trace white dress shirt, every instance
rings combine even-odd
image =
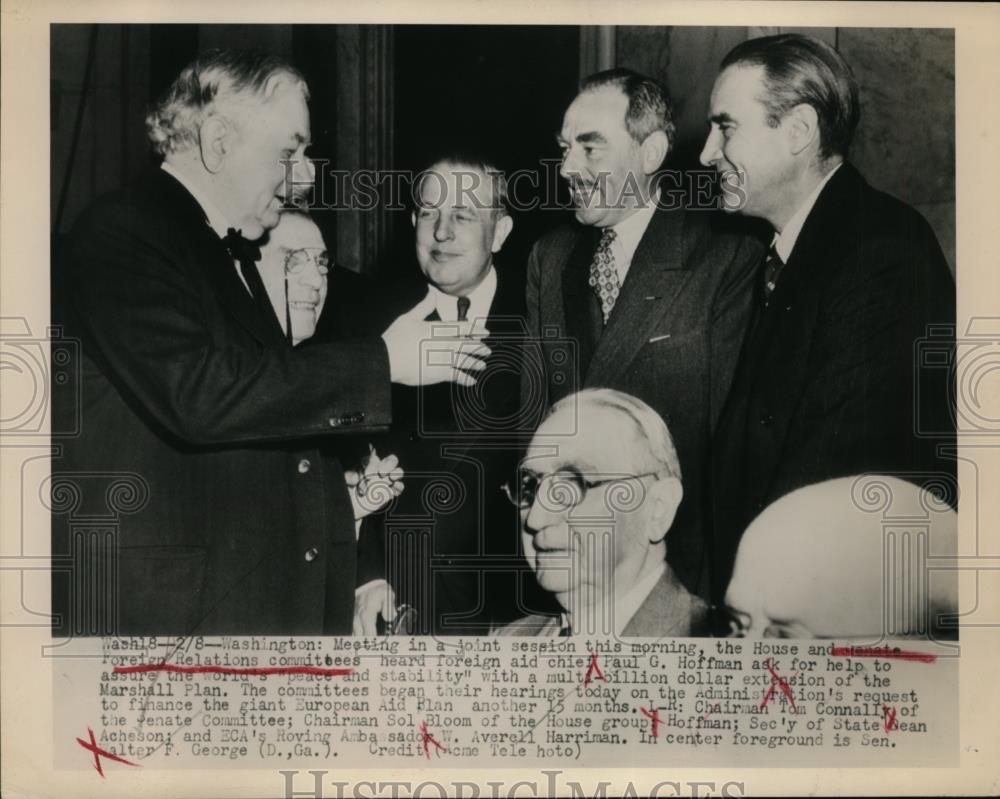
[[[222,239],[226,238],[229,228],[233,227],[226,217],[210,199],[191,181],[165,160],[161,163],[161,169],[176,179],[198,203],[205,215],[208,224],[213,231]],[[233,259],[234,267],[241,283],[252,294],[235,259]]]
[[[780,233],[775,233],[772,243],[783,263],[787,264],[801,230],[819,195],[825,186],[842,164],[838,164],[819,183],[798,209]]]
[[[619,280],[619,285],[623,285],[630,267],[635,252],[656,210],[659,197],[659,192],[646,206],[642,207],[612,227],[617,234],[611,248],[614,256],[614,261]]]
[[[497,279],[495,268],[491,265],[486,275],[480,283],[468,296],[470,304],[467,314],[467,321],[472,322],[480,320],[480,324],[485,324],[496,293]],[[447,294],[431,284],[430,289],[434,296],[436,310],[442,322],[456,322],[458,318],[458,297]]]

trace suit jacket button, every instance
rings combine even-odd
[[[304,554],[304,558],[306,562],[311,562],[315,561],[319,554],[318,548],[312,547],[307,550]]]
[[[773,415],[769,413],[765,412],[760,417],[760,424],[765,427],[769,427],[773,421]]]
[[[301,474],[305,474],[309,472],[311,467],[311,462],[307,459],[301,459],[297,465],[297,471]]]
[[[328,419],[328,423],[330,427],[335,428],[341,426],[344,422],[343,418],[337,417],[332,417]]]

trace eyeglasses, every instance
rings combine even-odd
[[[565,467],[560,470],[543,476],[526,469],[519,470],[516,488],[506,482],[501,488],[509,501],[521,510],[531,509],[544,484],[548,484],[547,490],[542,494],[542,505],[549,510],[562,511],[568,510],[580,504],[584,500],[587,490],[609,484],[655,476],[659,472],[653,471],[635,475],[623,475],[597,480],[588,480],[577,468]]]
[[[285,259],[285,275],[297,275],[310,263],[314,263],[322,276],[328,273],[331,262],[328,251],[318,247],[311,248],[301,248],[289,251]]]

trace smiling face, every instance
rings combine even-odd
[[[220,207],[235,228],[241,229],[246,238],[253,241],[278,224],[280,209],[287,199],[311,186],[315,176],[313,165],[304,152],[310,140],[309,114],[303,87],[289,78],[278,76],[272,80],[280,81],[269,98],[253,103],[241,120],[234,121],[227,139],[225,153],[215,178]]]
[[[727,210],[739,210],[746,215],[764,218],[774,223],[783,216],[783,207],[787,202],[786,189],[795,179],[797,166],[791,150],[788,123],[784,119],[776,128],[768,124],[766,108],[759,98],[765,97],[764,68],[760,66],[745,66],[736,64],[727,68],[717,78],[711,95],[709,116],[710,130],[700,158],[703,165],[714,167],[730,186],[743,185],[747,202],[740,210],[727,205]],[[739,179],[731,173],[739,173],[743,176]]]
[[[327,296],[328,282],[325,245],[320,230],[310,218],[302,213],[281,213],[279,225],[271,231],[267,244],[261,248],[260,273],[270,300],[281,323],[285,325],[286,288],[288,309],[292,328],[292,341],[294,345],[312,336]]]
[[[491,267],[494,253],[499,252],[513,224],[508,214],[498,215],[494,208],[492,179],[477,169],[440,162],[429,169],[420,183],[416,210],[411,217],[416,233],[416,256],[421,269],[427,280],[443,292],[452,296],[467,296],[482,282]]]
[[[597,605],[613,585],[617,593],[624,592],[645,571],[662,561],[665,551],[662,541],[680,501],[679,480],[643,474],[652,470],[651,459],[636,458],[646,447],[633,422],[619,410],[583,403],[555,410],[536,431],[521,473],[540,481],[533,503],[521,511],[523,552],[542,587],[554,594],[564,609]],[[610,481],[587,489],[582,482]],[[577,433],[566,435],[575,423]]]
[[[649,178],[642,148],[629,133],[625,126],[628,98],[617,87],[603,87],[581,93],[566,111],[558,140],[562,155],[560,175],[569,182],[576,219],[583,224],[604,227],[615,225],[635,210],[639,192],[648,193]]]

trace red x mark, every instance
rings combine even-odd
[[[644,707],[640,709],[643,715],[644,715],[651,720],[652,732],[652,736],[655,740],[658,736],[658,729],[661,723],[658,709],[651,708],[648,710]]]
[[[76,741],[84,748],[94,753],[94,766],[103,779],[105,777],[100,760],[101,755],[111,760],[131,766],[139,767],[141,765],[129,761],[97,746],[95,735],[89,726],[88,731],[91,740],[88,742],[76,737]]]
[[[896,719],[897,711],[894,707],[891,709],[883,704],[884,726],[885,733],[891,732],[893,730],[898,730],[898,723]]]
[[[785,679],[779,676],[773,666],[772,662],[769,658],[766,662],[766,667],[772,678],[771,683],[767,690],[759,707],[762,709],[775,697],[776,689],[780,689],[787,699],[793,709],[795,708],[794,698],[790,687]]]
[[[448,752],[448,750],[433,737],[433,735],[428,732],[426,722],[421,722],[419,727],[421,735],[423,748],[425,756],[430,760],[430,753],[429,749],[430,743],[434,745],[438,751]]]
[[[586,688],[591,680],[591,676],[594,675],[601,680],[606,681],[606,679],[598,663],[598,653],[591,653],[590,660],[583,684]]]

